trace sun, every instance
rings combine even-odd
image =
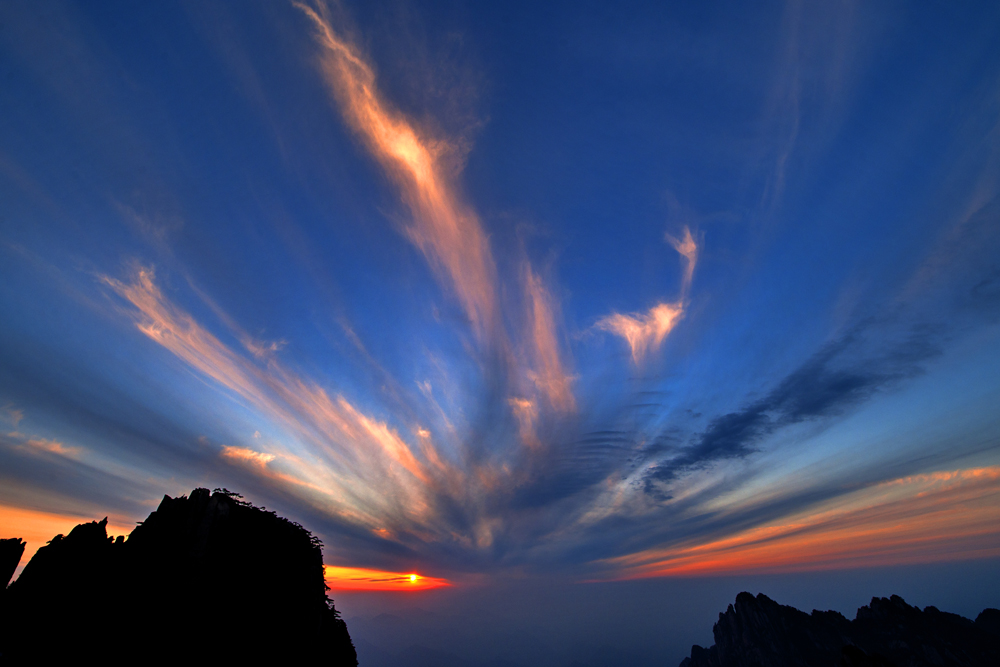
[[[395,572],[326,565],[325,570],[325,579],[328,586],[335,591],[351,590],[355,591],[370,590],[422,591],[445,586],[452,586],[451,582],[446,579],[425,576],[414,572]]]

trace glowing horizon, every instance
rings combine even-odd
[[[698,576],[760,572],[794,572],[939,562],[1000,556],[1000,467],[945,471],[888,481],[810,511],[787,517],[781,524],[756,527],[733,536],[667,550],[651,550],[616,559],[608,564],[624,568],[614,579],[628,579],[673,576]]]
[[[416,573],[409,573],[391,572],[361,568],[333,566],[328,565],[324,567],[326,583],[334,594],[338,591],[352,591],[413,592],[430,590],[453,585],[446,579],[423,576]]]

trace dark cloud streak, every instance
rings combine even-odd
[[[665,499],[661,483],[669,482],[684,472],[705,468],[718,461],[746,457],[756,452],[764,439],[783,428],[800,423],[838,416],[870,399],[874,395],[920,373],[924,362],[941,353],[939,327],[914,326],[900,339],[883,344],[881,350],[865,353],[871,339],[880,333],[881,324],[870,321],[856,327],[850,332],[823,347],[761,399],[752,402],[743,409],[714,418],[694,444],[679,455],[657,465],[645,478],[645,489],[653,496]]]

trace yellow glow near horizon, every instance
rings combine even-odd
[[[361,568],[330,566],[325,566],[325,576],[327,585],[334,591],[410,591],[427,590],[453,585],[447,579],[428,577],[414,573],[401,573]]]

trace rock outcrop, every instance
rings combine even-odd
[[[779,604],[762,594],[755,596],[745,592],[739,594],[713,628],[715,644],[708,649],[693,645],[691,655],[681,663],[681,667],[910,667],[926,666],[987,667],[1000,665],[1000,611],[991,608],[981,613],[975,622],[958,615],[927,607],[923,610],[908,605],[901,597],[873,598],[870,604],[859,609],[853,622],[834,611],[814,611],[810,614]]]
[[[189,497],[164,497],[158,508],[125,539],[109,539],[105,521],[82,524],[38,550],[18,579],[7,588],[0,620],[0,658],[5,663],[94,659],[102,663],[177,663],[193,661],[248,663],[305,663],[356,667],[358,661],[346,626],[326,594],[320,542],[301,526],[241,500],[239,496],[224,490],[195,489]]]
[[[994,635],[1000,636],[1000,610],[990,608],[981,612],[977,617],[975,621],[976,626]]]
[[[0,539],[0,580],[2,580],[2,587],[5,588],[14,574],[22,556],[25,548],[25,544],[21,538],[10,538],[8,539]]]

